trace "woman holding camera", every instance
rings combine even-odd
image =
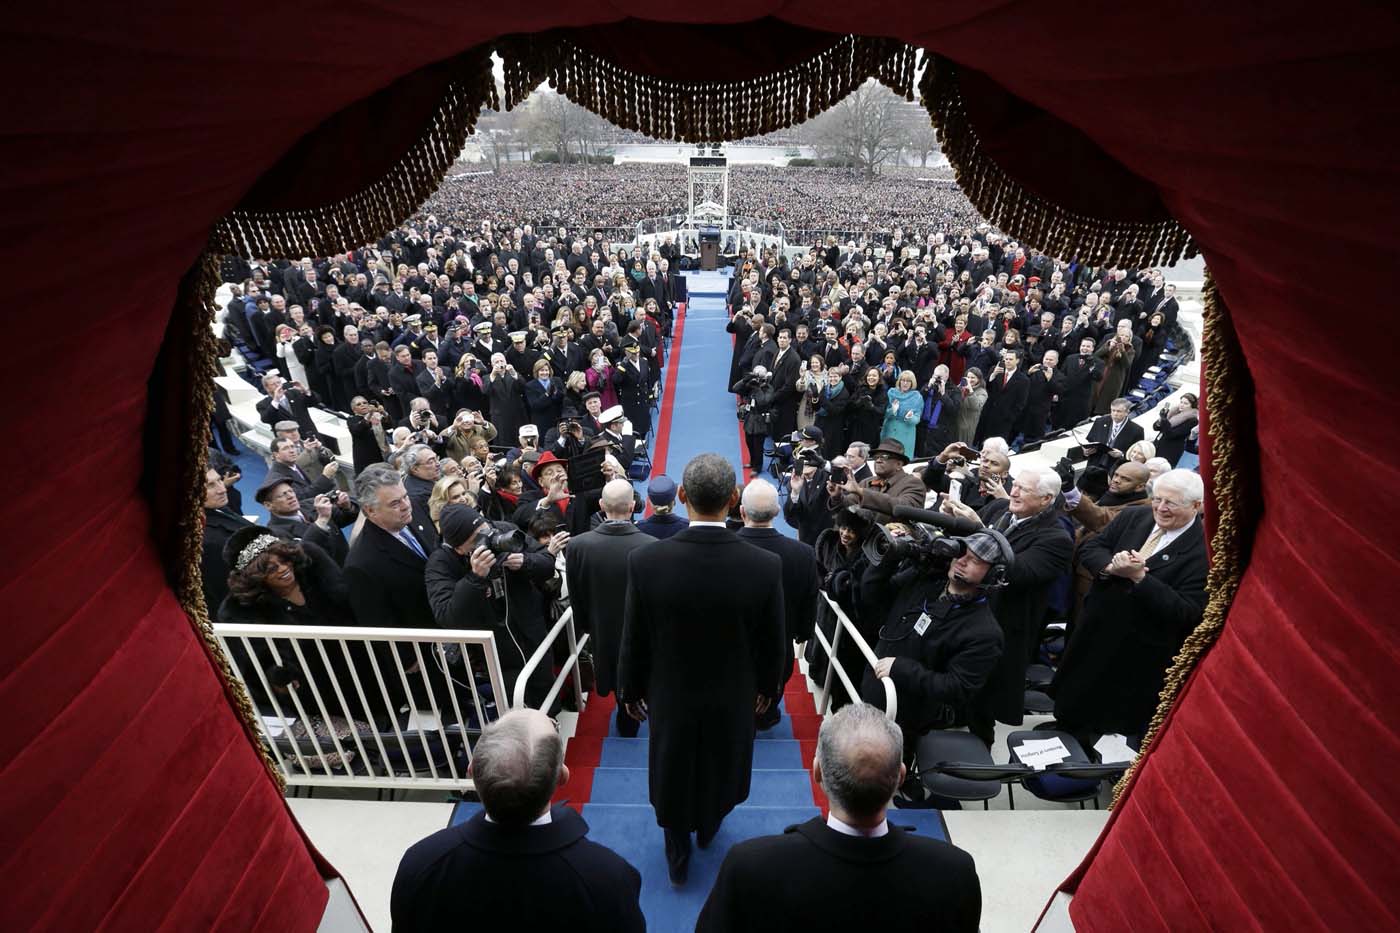
[[[1159,432],[1155,442],[1156,455],[1166,459],[1174,467],[1181,457],[1191,433],[1196,429],[1199,419],[1197,396],[1190,392],[1182,394],[1175,406],[1163,406],[1159,412],[1159,416],[1153,427]]]
[[[878,444],[884,424],[888,403],[888,394],[882,375],[876,367],[870,367],[865,371],[863,381],[855,392],[848,420],[848,441],[861,441],[872,446]]]
[[[987,399],[987,392],[983,375],[980,368],[973,366],[966,370],[961,389],[963,402],[959,408],[956,424],[957,441],[969,446],[973,443],[981,413]]]
[[[604,350],[600,346],[590,352],[589,367],[585,372],[586,386],[589,391],[598,393],[601,409],[605,410],[619,404],[619,400],[612,380],[613,368]]]
[[[795,386],[800,397],[797,413],[796,428],[799,431],[815,422],[816,413],[820,400],[821,393],[825,383],[825,364],[821,354],[814,354],[802,366]]]

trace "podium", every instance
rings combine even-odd
[[[700,267],[701,271],[716,271],[719,266],[720,234],[718,228],[709,227],[701,229],[699,237]]]

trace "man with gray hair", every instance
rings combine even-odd
[[[756,478],[748,483],[742,494],[740,512],[745,526],[736,533],[747,543],[778,556],[782,562],[782,582],[786,633],[783,684],[791,677],[793,644],[807,641],[812,635],[816,616],[819,585],[814,547],[783,535],[772,526],[779,510],[777,489],[764,478]],[[779,696],[766,712],[756,718],[756,728],[760,730],[770,729],[780,721],[782,696],[780,691]]]
[[[1026,669],[1037,646],[1045,622],[1051,587],[1070,569],[1074,541],[1056,506],[1063,479],[1051,468],[1023,467],[1007,493],[998,483],[988,484],[990,500],[976,512],[952,499],[945,499],[944,511],[962,518],[975,527],[987,526],[1004,534],[1016,557],[1006,585],[993,592],[988,602],[1003,632],[1005,650],[987,682],[981,701],[973,705],[970,730],[990,745],[994,731],[994,720],[1018,726],[1023,720]]]
[[[1167,670],[1187,637],[1204,618],[1208,564],[1202,520],[1204,489],[1201,477],[1191,470],[1173,469],[1153,481],[1149,507],[1125,508],[1099,535],[1084,545],[1079,562],[1094,578],[1080,623],[1075,627],[1051,689],[1057,723],[1068,732],[1089,736],[1112,733],[1141,737],[1152,718]]]
[[[845,930],[907,928],[976,933],[981,913],[980,884],[972,856],[946,842],[922,837],[885,819],[891,798],[904,779],[902,730],[872,705],[857,703],[842,708],[822,724],[811,772],[830,802],[829,816],[790,827],[783,834],[747,840],[730,849],[696,924],[697,933],[783,929]],[[864,892],[867,896],[833,896],[833,892]]]
[[[557,787],[568,782],[569,770],[563,763],[563,744],[553,721],[537,709],[512,710],[485,728],[474,746],[470,772],[484,808],[465,822],[439,831],[411,846],[400,862],[391,893],[391,916],[394,933],[468,928],[540,930],[581,928],[602,931],[642,931],[647,926],[639,905],[641,881],[638,871],[615,852],[586,838],[588,826],[576,812],[563,804],[551,807],[550,801]],[[531,890],[541,896],[521,896]]]
[[[571,539],[565,552],[565,572],[575,627],[580,635],[590,633],[597,694],[606,696],[615,691],[628,577],[629,554],[657,540],[632,524],[633,488],[627,480],[618,478],[605,483],[599,504],[605,520],[594,529]],[[619,705],[616,712],[617,731],[621,737],[636,737],[640,724]]]
[[[664,835],[671,883],[681,885],[687,880],[692,832],[703,849],[713,839],[727,813],[749,796],[756,721],[780,695],[791,653],[785,646],[781,560],[747,544],[724,525],[739,496],[733,468],[726,457],[707,452],[694,458],[685,467],[679,496],[692,521],[685,530],[630,554],[618,678],[619,697],[634,720],[650,719],[649,795]]]

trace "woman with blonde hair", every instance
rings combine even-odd
[[[887,405],[881,433],[881,438],[890,437],[899,441],[908,455],[912,457],[914,453],[918,421],[923,414],[924,398],[917,388],[917,379],[913,370],[907,369],[899,373],[894,387],[887,392]]]
[[[460,476],[444,476],[435,483],[428,501],[428,507],[431,519],[437,528],[441,512],[449,504],[464,504],[475,507],[475,497],[471,493],[467,479]]]

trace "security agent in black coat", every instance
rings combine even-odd
[[[713,888],[697,920],[696,933],[767,933],[774,930],[907,930],[977,933],[981,912],[980,884],[972,857],[947,842],[926,838],[887,819],[889,801],[907,772],[900,759],[903,736],[876,708],[862,704],[843,708],[823,724],[812,773],[830,801],[830,815],[787,828],[783,834],[752,839],[735,845],[727,854]]]
[[[667,854],[673,882],[683,883],[688,866],[691,831],[699,831],[699,845],[707,845],[727,813],[749,796],[756,714],[780,694],[786,651],[780,558],[750,546],[721,524],[738,497],[732,466],[717,454],[701,454],[687,465],[680,495],[691,516],[691,526],[672,537],[628,555],[628,585],[617,688],[630,713],[650,718],[650,797],[659,824],[666,830]]]
[[[639,905],[640,873],[613,851],[586,838],[588,826],[576,812],[564,805],[548,806],[556,786],[568,780],[561,744],[550,720],[538,710],[516,710],[487,727],[476,744],[471,770],[485,809],[462,824],[438,831],[409,848],[400,862],[392,889],[390,907],[394,933],[435,933],[446,930],[568,930],[583,933],[641,933],[647,926]]]
[[[808,477],[806,468],[799,463],[794,466],[797,471],[793,478],[802,477],[797,483],[790,482],[790,493],[783,507],[784,518],[789,525],[797,529],[799,542],[814,546],[817,538],[825,529],[832,527],[832,518],[826,486],[829,474],[820,467],[814,469]]]
[[[906,749],[911,751],[919,736],[933,728],[954,728],[985,717],[985,687],[1004,650],[1004,638],[988,602],[988,592],[1003,585],[1015,560],[1004,537],[985,530],[963,539],[951,539],[960,552],[945,566],[939,559],[919,556],[896,563],[888,559],[868,565],[860,584],[863,598],[888,603],[873,649],[879,663],[876,669],[866,668],[861,685],[862,699],[882,709],[887,702],[878,672],[893,679],[897,698],[897,720],[905,731]]]
[[[754,479],[745,489],[741,506],[745,526],[736,533],[745,542],[778,556],[782,563],[782,585],[785,614],[786,648],[784,686],[791,675],[793,644],[806,642],[811,638],[815,622],[818,598],[818,582],[815,552],[811,546],[788,537],[771,526],[778,511],[777,489],[765,479]],[[759,729],[770,728],[780,720],[781,692],[768,711],[759,717],[756,724]]]
[[[565,553],[565,571],[576,630],[591,635],[597,691],[603,697],[615,691],[617,666],[621,647],[622,625],[627,589],[627,564],[630,553],[655,543],[656,539],[644,533],[628,520],[630,504],[630,485],[624,480],[614,480],[626,488],[621,490],[624,501],[610,504],[608,491],[605,486],[602,503],[605,520],[593,530],[570,540]],[[619,705],[617,712],[617,725],[620,736],[636,736],[639,724]]]
[[[1131,446],[1144,438],[1144,429],[1132,420],[1129,413],[1114,437],[1114,426],[1112,414],[1103,415],[1095,420],[1085,438],[1084,447],[1088,456],[1088,466],[1099,468],[1110,474],[1124,458],[1123,456]],[[1116,451],[1120,456],[1115,456],[1111,451]]]
[[[1186,638],[1202,620],[1206,601],[1207,558],[1202,520],[1197,514],[1174,541],[1156,549],[1145,561],[1146,572],[1140,582],[1107,573],[1116,553],[1141,550],[1157,524],[1152,507],[1127,507],[1102,532],[1082,545],[1079,562],[1096,578],[1086,598],[1083,616],[1075,627],[1050,692],[1055,697],[1055,717],[1061,728],[1074,734],[1090,736],[1111,733],[1142,736],[1155,711],[1167,670]],[[1154,485],[1155,493],[1179,501],[1182,492],[1163,485],[1160,478]]]

